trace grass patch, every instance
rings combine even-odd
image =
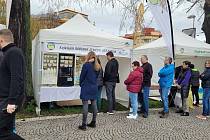
[[[50,108],[49,109],[49,105],[45,103],[46,104],[42,104],[41,115],[44,116],[61,116],[74,114],[78,114],[82,112],[82,106],[76,106],[64,107],[60,107],[55,105],[54,107]],[[17,119],[23,119],[28,118],[37,117],[35,109],[36,107],[35,101],[33,100],[30,101],[21,112],[17,113]],[[162,103],[160,101],[150,100],[149,101],[149,107],[152,108],[158,108],[162,107]],[[102,98],[102,103],[101,112],[107,112],[108,104],[107,100],[103,99]],[[116,103],[116,111],[127,111],[128,109],[128,108],[118,103]],[[91,107],[89,107],[90,109],[91,111]]]

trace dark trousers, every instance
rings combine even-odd
[[[115,92],[116,83],[112,82],[106,82],[105,85],[106,89],[106,93],[108,102],[108,112],[112,113],[113,111],[114,110],[115,110],[116,103]]]
[[[13,127],[14,124],[15,114],[11,114],[0,112],[0,140],[25,140],[16,134],[14,132],[13,134],[13,129],[14,125]]]
[[[83,104],[83,117],[82,122],[85,126],[87,123],[88,109],[88,101],[83,100],[82,102]],[[97,110],[96,100],[91,100],[91,104],[93,113],[93,116],[92,121],[96,122]]]
[[[143,92],[139,93],[138,98],[139,102],[141,105],[141,107],[140,112],[141,112],[146,116],[148,116],[149,108],[149,97],[150,87],[144,87],[143,86],[142,91]]]
[[[196,104],[199,104],[199,96],[198,92],[199,90],[199,86],[192,86],[191,89],[193,98],[193,102],[194,101],[196,97]]]

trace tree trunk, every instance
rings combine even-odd
[[[33,95],[32,82],[32,69],[31,65],[32,53],[31,49],[32,49],[30,26],[30,0],[13,0],[12,3],[10,15],[9,29],[13,32],[16,46],[22,49],[26,59],[26,65],[27,69],[26,76],[26,93],[28,96],[32,96]]]
[[[206,43],[210,44],[210,2],[208,1],[207,0],[204,6],[204,14],[205,12],[204,20],[202,28],[203,32],[204,31],[206,38]]]

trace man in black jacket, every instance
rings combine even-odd
[[[116,105],[115,96],[115,91],[116,83],[120,82],[119,81],[119,76],[118,72],[119,66],[118,62],[114,57],[113,51],[112,53],[111,51],[106,54],[108,61],[108,63],[106,64],[104,76],[104,81],[106,89],[106,91],[108,102],[108,112],[106,112],[110,115],[114,115],[113,110],[115,110],[115,103]]]
[[[1,65],[1,61],[3,57],[3,53],[1,49],[0,50],[0,63]]]
[[[143,113],[143,117],[146,118],[148,117],[149,105],[149,95],[151,84],[151,80],[153,73],[152,65],[149,63],[148,62],[148,57],[145,55],[141,56],[141,58],[142,68],[144,69],[143,78],[142,93],[139,93],[139,98],[141,105],[141,111],[139,112]]]
[[[195,106],[199,106],[199,96],[198,91],[199,93],[199,87],[200,83],[199,80],[200,76],[200,72],[196,69],[195,70],[194,64],[192,64],[190,65],[191,71],[191,78],[190,82],[193,99],[193,102],[194,102],[194,98],[196,97],[196,103],[195,103],[192,104]]]
[[[14,133],[13,132],[13,124],[15,119],[15,115],[16,111],[20,108],[24,100],[25,96],[25,61],[24,56],[21,50],[15,46],[12,32],[11,31],[7,29],[2,29],[4,30],[0,30],[0,48],[1,48],[4,55],[0,66],[0,119],[0,140],[22,140],[24,139]]]

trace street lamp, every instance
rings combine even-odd
[[[195,18],[196,16],[195,15],[191,15],[186,18],[191,19],[193,19],[193,29],[194,27]]]

